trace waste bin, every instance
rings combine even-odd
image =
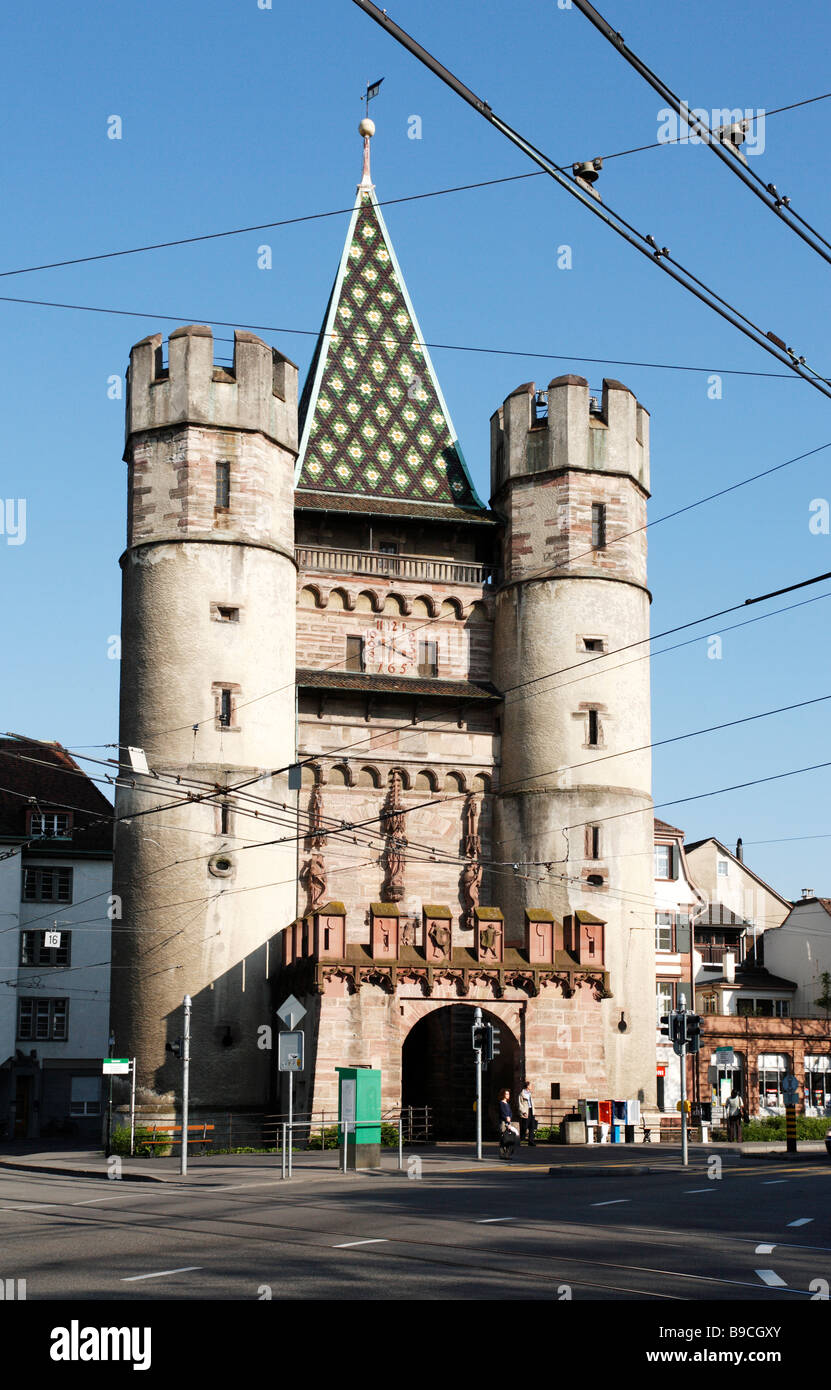
[[[587,1127],[586,1122],[580,1114],[572,1114],[565,1117],[561,1123],[560,1130],[563,1144],[583,1144],[588,1142]]]

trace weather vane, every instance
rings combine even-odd
[[[385,78],[382,78],[373,83],[368,83],[365,92],[361,98],[365,103],[365,114],[368,116],[369,101],[378,95],[382,83]]]

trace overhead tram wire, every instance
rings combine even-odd
[[[0,271],[1,278],[131,256],[166,249],[275,229],[333,217],[352,214],[354,206],[345,207],[214,232],[172,239],[101,253],[97,253]],[[541,177],[542,170],[494,178],[377,201],[380,207],[392,206],[467,191]],[[676,139],[655,142],[599,156],[605,161],[677,143]],[[830,92],[765,111],[766,117],[831,98]]]
[[[784,346],[777,335],[772,336],[713,290],[690,271],[651,235],[642,233],[607,204],[601,204],[583,190],[574,178],[497,115],[487,103],[477,96],[415,40],[395,23],[371,0],[352,1],[437,76],[453,91],[530,158],[561,187],[631,246],[727,322],[827,398],[831,399],[831,383],[807,364],[802,356]]]
[[[551,361],[561,361],[606,366],[627,366],[647,369],[722,375],[792,381],[796,379],[792,371],[781,373],[753,370],[645,361],[632,359],[596,358],[574,353],[548,353],[422,340],[418,340],[420,346],[430,349]],[[318,339],[322,337],[337,337],[346,339],[359,336],[359,332],[335,331],[325,334],[318,329],[300,329],[277,325],[268,325],[220,320],[206,315],[182,314],[175,315],[149,311],[136,311],[117,308],[0,295],[0,302],[32,307],[46,307],[71,311],[176,323],[201,323],[217,327],[244,328],[248,331],[278,335],[304,336]],[[367,336],[360,334],[362,342],[389,345],[395,341],[383,335]],[[234,343],[235,339],[215,337],[214,342]]]
[[[625,43],[621,34],[615,31],[605,18],[586,0],[573,0],[574,4],[623,58],[668,104],[697,137],[713,151],[757,198],[827,263],[831,265],[831,243],[790,205],[790,199],[780,194],[772,183],[768,184],[720,140],[711,129],[707,120],[700,117],[697,108],[689,108]]]

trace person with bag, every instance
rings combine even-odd
[[[527,1141],[529,1146],[535,1146],[535,1135],[537,1124],[529,1080],[525,1079],[518,1098],[518,1107],[520,1122],[520,1144],[527,1134]]]
[[[499,1107],[500,1121],[500,1139],[499,1150],[500,1156],[507,1159],[513,1157],[514,1148],[518,1139],[518,1132],[513,1122],[510,1100],[510,1092],[506,1089],[500,1093]]]

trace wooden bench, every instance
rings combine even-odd
[[[174,1125],[152,1124],[152,1138],[136,1138],[136,1145],[170,1145],[176,1143],[182,1144],[182,1138],[176,1139],[175,1135],[183,1130],[181,1125]],[[212,1137],[208,1137],[209,1131],[212,1135],[214,1128],[214,1124],[196,1124],[187,1126],[187,1144],[212,1144]],[[196,1137],[192,1131],[201,1131],[201,1137]]]

